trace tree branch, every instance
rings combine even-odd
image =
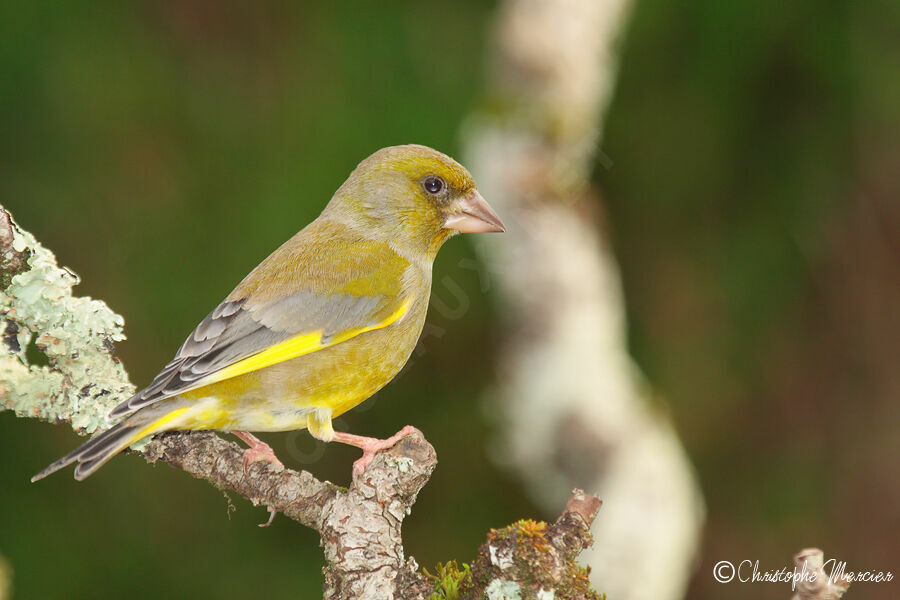
[[[852,578],[846,573],[829,574],[824,567],[824,552],[817,548],[808,548],[800,551],[794,558],[795,571],[804,575],[798,583],[796,589],[796,593],[792,596],[792,600],[839,600],[849,588]]]
[[[574,598],[601,598],[589,587],[589,570],[575,564],[575,558],[592,543],[590,528],[601,504],[599,498],[577,489],[572,492],[563,514],[551,525],[530,520],[522,520],[506,528],[489,532],[488,539],[479,550],[478,556],[471,567],[472,576],[460,597],[465,599],[530,597],[563,600]]]
[[[437,464],[435,449],[419,434],[408,435],[392,448],[379,454],[347,490],[309,474],[258,462],[244,470],[243,449],[211,432],[172,432],[132,448],[150,462],[163,461],[221,489],[239,493],[255,505],[264,505],[319,532],[326,562],[324,593],[325,600],[351,599],[370,600],[430,598],[440,580],[420,573],[414,559],[405,557],[401,536],[402,523]],[[69,423],[83,436],[110,426],[108,411],[135,392],[115,354],[113,342],[124,339],[124,320],[101,301],[72,296],[72,287],[80,281],[74,273],[57,266],[54,255],[16,225],[0,205],[0,330],[6,351],[0,359],[0,410],[13,410],[18,416]],[[578,491],[558,522],[548,528],[538,556],[551,556],[505,574],[504,585],[545,582],[549,591],[566,589],[572,592],[556,598],[597,598],[587,585],[586,572],[573,563],[576,555],[589,544],[588,527],[600,503]],[[555,564],[554,577],[538,579],[542,565]],[[521,598],[537,597],[539,588]]]

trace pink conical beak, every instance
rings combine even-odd
[[[446,217],[443,228],[451,229],[464,233],[505,232],[505,227],[499,217],[487,203],[477,190],[473,191],[456,204],[453,213]]]

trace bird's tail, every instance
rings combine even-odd
[[[115,455],[139,439],[134,436],[142,427],[121,423],[96,435],[88,441],[68,454],[53,463],[30,479],[33,483],[77,461],[79,463],[75,470],[74,477],[78,480],[83,480]]]
[[[132,444],[146,437],[172,428],[174,418],[186,410],[181,407],[149,422],[145,419],[132,417],[98,434],[82,445],[50,465],[39,473],[32,477],[30,481],[35,482],[77,461],[78,463],[74,473],[74,478],[79,481],[86,478],[117,454]]]

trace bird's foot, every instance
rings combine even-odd
[[[231,432],[250,446],[244,452],[243,458],[245,474],[252,463],[260,461],[265,461],[275,466],[278,471],[285,469],[283,463],[275,456],[274,452],[270,446],[250,433],[245,431],[233,431]]]
[[[363,456],[354,462],[352,471],[354,480],[362,474],[372,461],[377,453],[392,447],[404,437],[413,434],[417,434],[423,437],[422,432],[413,426],[407,425],[394,435],[384,440],[335,431],[333,440],[360,448],[363,452]]]

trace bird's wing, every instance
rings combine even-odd
[[[386,327],[402,318],[410,307],[412,299],[403,297],[400,273],[408,264],[391,251],[386,257],[384,248],[365,248],[363,258],[347,260],[345,254],[338,252],[344,259],[328,259],[335,255],[320,247],[313,255],[299,258],[308,262],[295,266],[287,276],[283,267],[275,270],[266,266],[284,265],[284,260],[273,260],[284,246],[253,271],[232,294],[209,314],[188,337],[175,356],[148,386],[112,410],[109,417],[125,416],[160,400],[259,369],[340,343],[362,333]],[[291,289],[289,294],[277,294],[278,287]]]

